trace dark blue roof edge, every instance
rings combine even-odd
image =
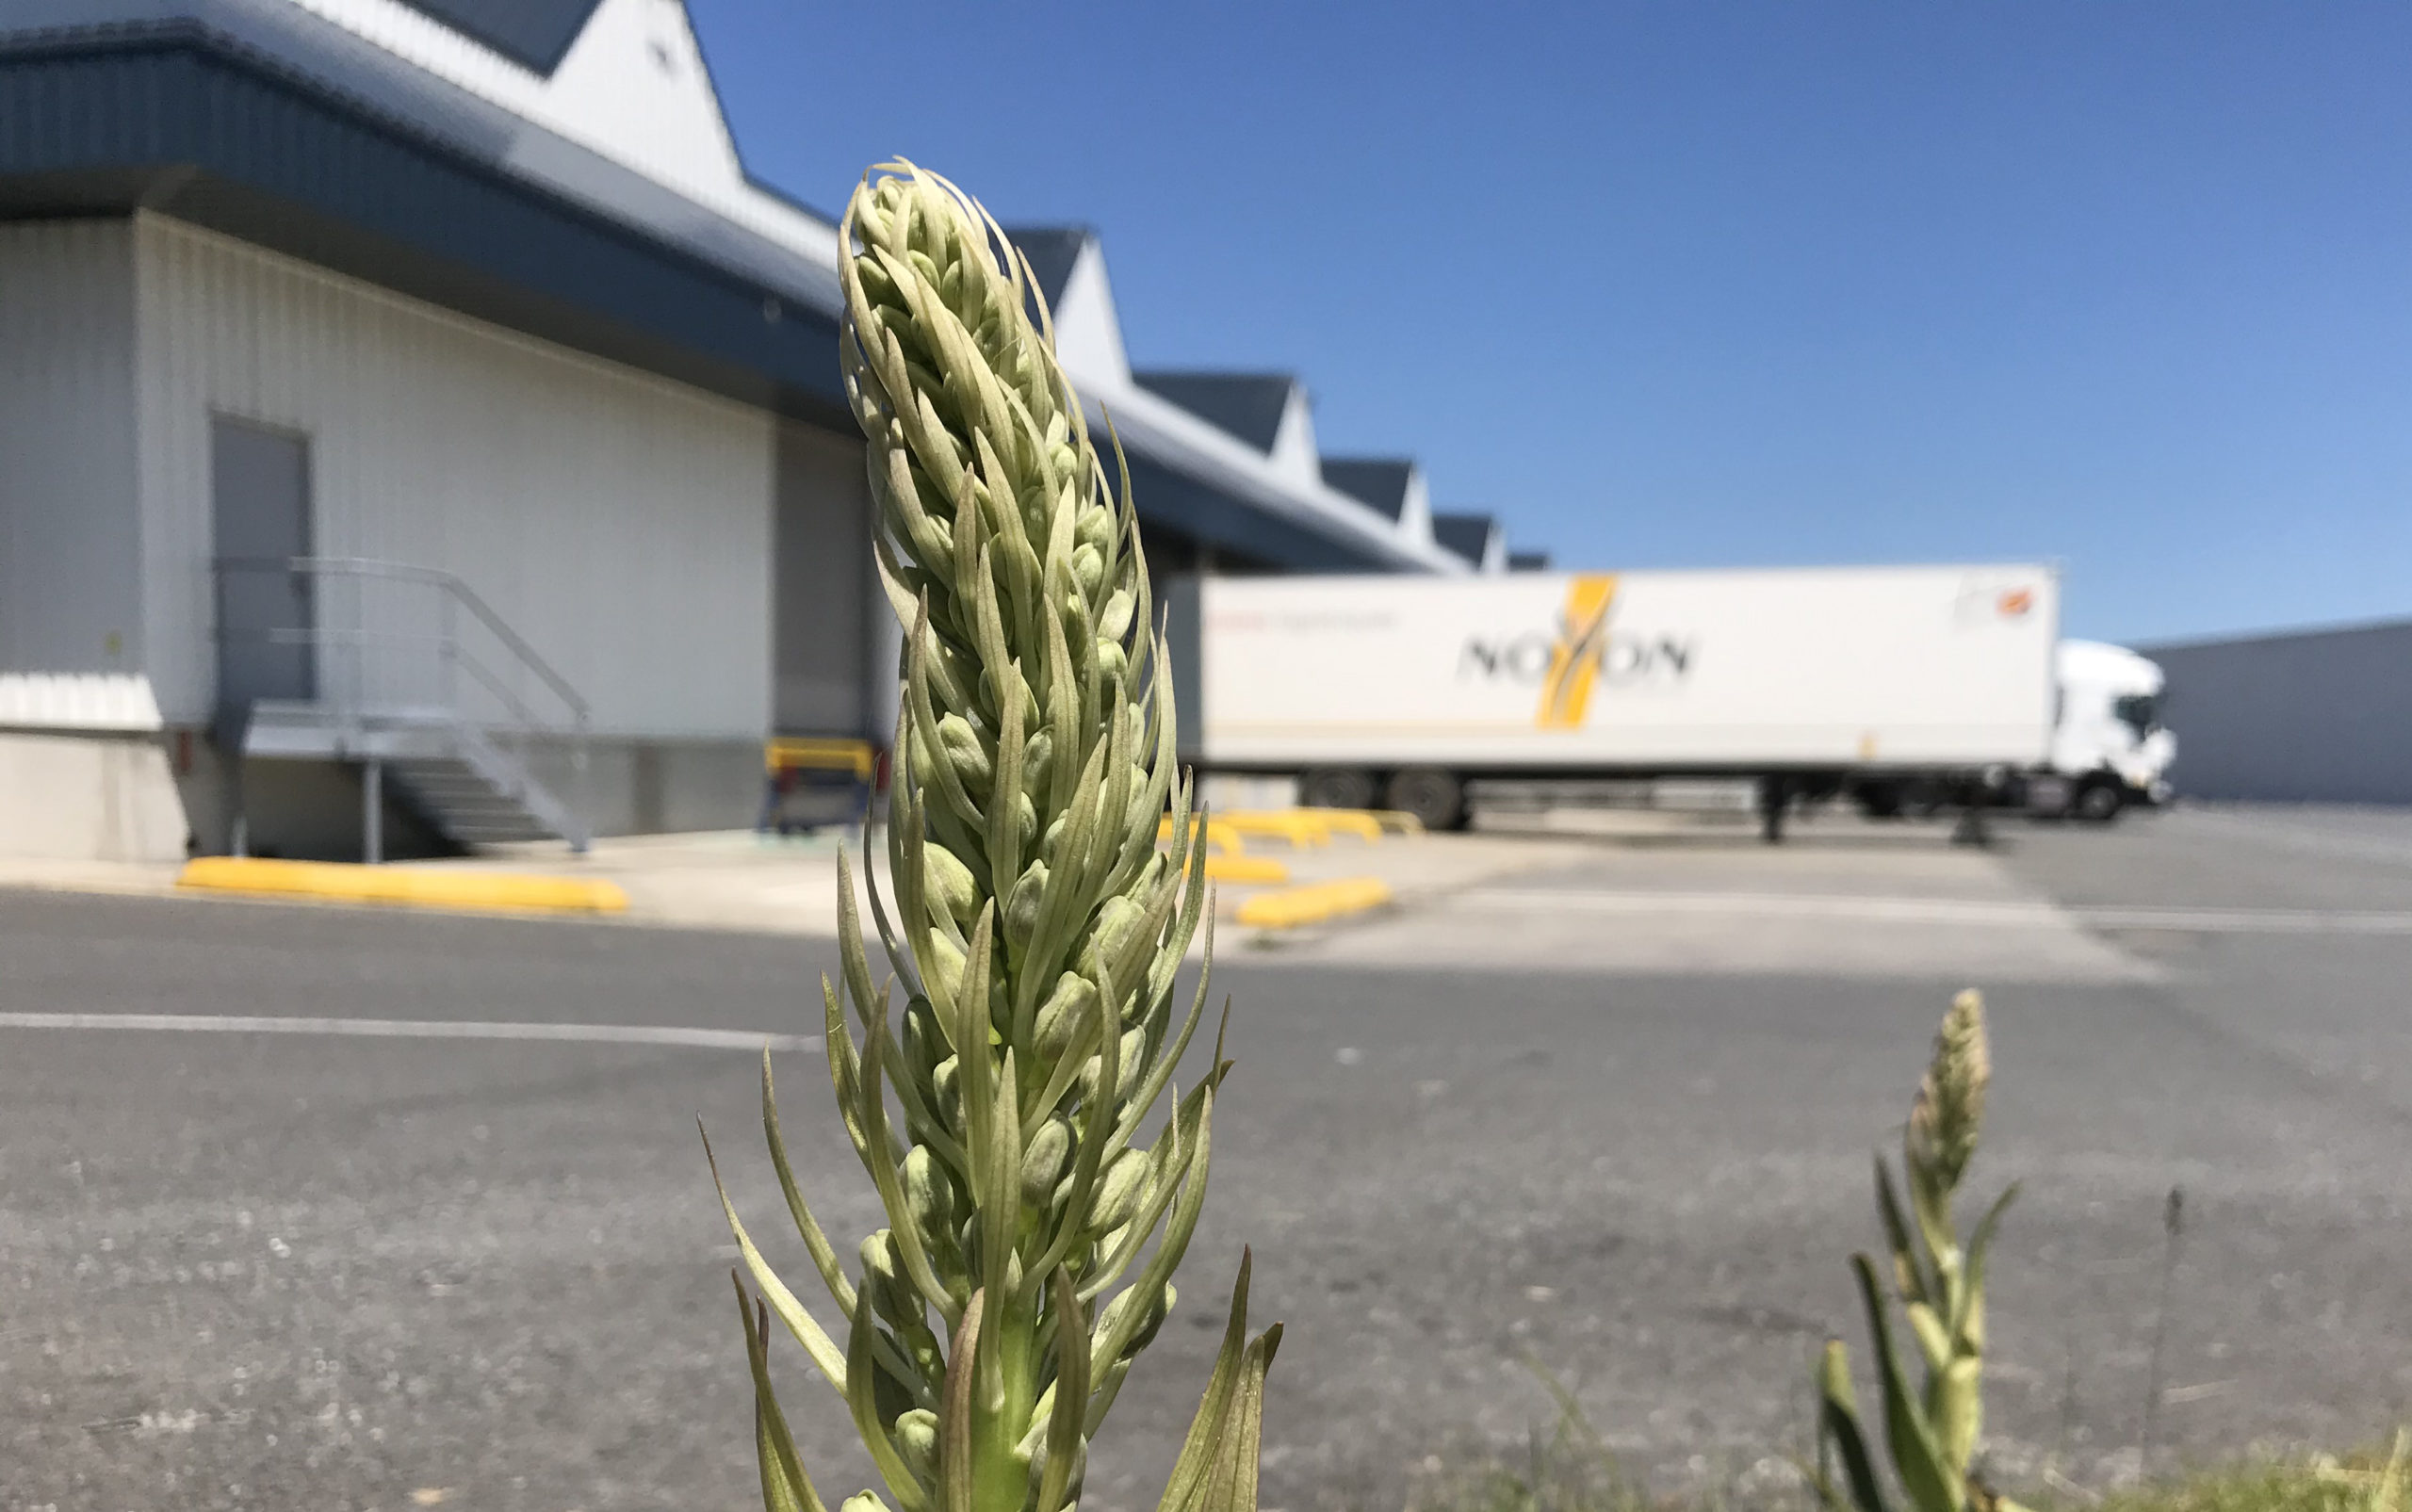
[[[551,17],[529,16],[530,0],[473,0],[471,5],[456,7],[452,0],[400,0],[401,5],[503,58],[548,79],[585,29],[602,0],[571,0]],[[540,40],[528,34],[532,26],[549,32]]]
[[[816,268],[808,280],[774,279],[759,268],[742,268],[527,174],[481,160],[459,140],[376,99],[299,65],[199,15],[182,14],[149,19],[86,22],[17,31],[0,30],[0,60],[12,57],[110,55],[132,50],[202,46],[375,122],[385,129],[457,158],[473,171],[543,196],[619,234],[636,236],[835,317],[841,301],[836,277]],[[457,96],[465,106],[510,120],[518,131],[591,163],[592,167],[658,197],[676,192],[389,54],[309,12],[296,10],[296,16],[339,36],[343,42],[374,55],[422,92],[432,89]],[[802,261],[802,255],[682,197],[734,242],[757,244],[775,261]],[[834,228],[836,222],[813,207],[749,176],[748,183]]]
[[[1133,382],[1268,456],[1272,453],[1299,386],[1294,374],[1186,369],[1133,369]]]
[[[1492,544],[1501,538],[1502,526],[1496,516],[1487,512],[1435,512],[1431,517],[1432,533],[1436,543],[1478,568]]]
[[[1394,523],[1404,521],[1408,493],[1419,465],[1412,457],[1326,456],[1319,458],[1319,470],[1327,485],[1355,499]]]
[[[1402,570],[1371,553],[1363,543],[1321,521],[1288,516],[1235,497],[1158,458],[1135,451],[1130,453],[1133,490],[1141,503],[1143,523],[1182,532],[1198,542],[1234,551],[1294,571],[1388,573]],[[1108,478],[1118,485],[1118,474],[1113,458],[1105,461]]]
[[[0,98],[16,129],[0,132],[0,214],[107,214],[149,207],[510,327],[820,424],[846,425],[832,317],[805,305],[784,323],[765,302],[766,286],[525,179],[484,165],[428,133],[395,129],[393,121],[185,17],[165,22],[0,38],[0,73],[14,74]],[[125,70],[167,71],[131,89]],[[72,121],[81,141],[55,128]]]

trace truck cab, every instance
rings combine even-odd
[[[2095,822],[2107,822],[2131,803],[2158,805],[2169,797],[2167,772],[2176,753],[2176,737],[2159,723],[2159,703],[2166,680],[2160,666],[2128,649],[2097,642],[2063,640],[2056,649],[2056,713],[2048,769],[2029,782],[2030,807]]]

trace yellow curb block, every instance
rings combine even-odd
[[[1290,928],[1374,908],[1392,901],[1391,887],[1378,878],[1363,877],[1304,886],[1258,895],[1243,902],[1236,917],[1242,925],[1267,928]]]
[[[1277,811],[1238,811],[1222,816],[1222,821],[1240,834],[1283,838],[1295,849],[1329,844],[1330,828],[1312,816],[1316,810],[1281,810]]]
[[[1423,825],[1411,815],[1397,811],[1303,807],[1280,810],[1246,810],[1228,813],[1211,821],[1216,828],[1227,825],[1235,832],[1283,838],[1295,847],[1328,844],[1334,833],[1345,833],[1369,843],[1379,843],[1387,834],[1416,835],[1423,833]]]
[[[1317,810],[1302,811],[1328,833],[1336,831],[1352,834],[1370,843],[1377,843],[1383,838],[1384,828],[1380,821],[1372,813],[1353,810]]]
[[[1286,884],[1289,880],[1289,871],[1285,863],[1267,857],[1224,854],[1208,854],[1205,863],[1205,877],[1211,881],[1242,884]]]
[[[565,913],[618,913],[627,911],[628,902],[621,887],[608,881],[556,876],[229,857],[205,857],[187,862],[176,881],[180,888],[319,899],[328,901],[453,909]]]
[[[1240,832],[1224,820],[1209,818],[1206,821],[1206,835],[1209,848],[1231,854],[1243,854],[1245,848]],[[1166,844],[1172,839],[1173,828],[1171,818],[1167,815],[1160,820],[1158,844]],[[1194,816],[1191,822],[1193,835],[1198,821]]]

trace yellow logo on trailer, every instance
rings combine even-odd
[[[1562,622],[1543,683],[1535,723],[1541,728],[1575,729],[1582,725],[1607,643],[1607,623],[1617,585],[1615,575],[1580,575],[1570,579]]]

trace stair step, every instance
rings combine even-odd
[[[556,798],[535,780],[520,772],[513,755],[489,746],[475,731],[464,731],[459,736],[461,755],[442,755],[422,751],[386,762],[385,772],[444,836],[464,845],[571,837],[546,816],[561,817],[574,829]]]

